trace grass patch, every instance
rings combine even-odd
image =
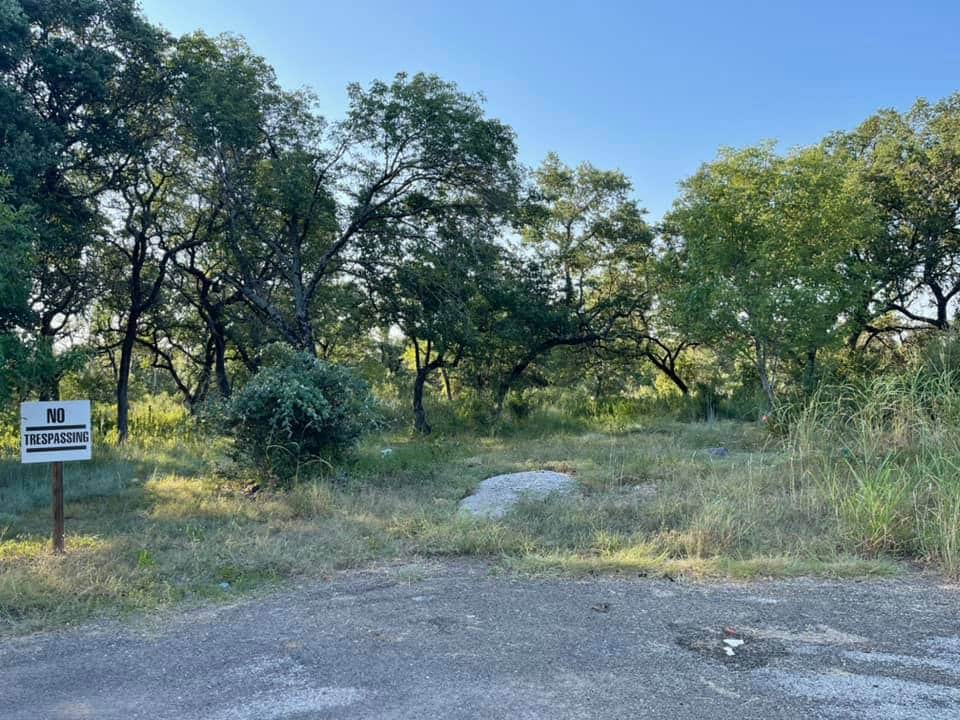
[[[319,468],[315,477],[288,492],[251,491],[251,477],[228,461],[223,446],[178,437],[99,453],[95,462],[67,467],[67,556],[58,558],[49,553],[48,491],[43,471],[4,461],[0,467],[0,488],[7,508],[0,518],[0,632],[17,632],[75,622],[95,614],[141,612],[181,603],[233,599],[240,593],[300,577],[319,577],[337,569],[402,558],[472,556],[498,559],[505,567],[534,573],[620,573],[665,574],[672,577],[845,576],[887,575],[897,571],[898,544],[866,548],[848,529],[849,520],[834,486],[824,477],[815,478],[809,461],[756,425],[727,422],[691,425],[662,422],[621,427],[614,431],[538,432],[532,427],[521,433],[485,437],[450,435],[420,439],[386,436],[369,439],[351,459],[334,468]],[[499,523],[457,516],[457,504],[482,478],[501,473],[544,468],[573,473],[584,489],[578,497],[523,504]],[[731,450],[728,458],[712,459],[701,450],[721,444]],[[936,510],[947,517],[959,508],[946,505]]]
[[[936,564],[951,575],[960,574],[960,376],[952,372],[931,373],[922,370],[878,377],[863,385],[827,389],[804,408],[792,422],[787,446],[798,465],[797,476],[812,484],[827,498],[827,510],[833,515],[844,546],[866,557],[888,556],[917,558]]]

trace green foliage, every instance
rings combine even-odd
[[[32,235],[31,211],[28,205],[18,209],[14,208],[9,190],[10,179],[0,174],[0,262],[4,268],[26,269],[29,265]],[[12,328],[23,325],[30,315],[29,300],[30,286],[28,272],[7,272],[0,279],[0,332],[8,333]]]
[[[91,265],[97,241],[107,225],[101,202],[117,176],[113,172],[119,154],[126,164],[137,151],[141,128],[132,119],[132,113],[156,87],[144,81],[158,61],[165,34],[144,21],[132,0],[91,0],[84,2],[4,2],[0,7],[0,173],[5,178],[1,203],[16,208],[17,233],[25,255],[15,267],[24,267],[21,277],[29,280],[29,313],[17,319],[19,335],[44,360],[51,344],[74,329],[70,323],[86,310],[96,291]],[[52,362],[45,376],[35,372],[27,394],[53,394],[62,369]],[[5,257],[11,247],[4,209],[0,209],[0,227]],[[10,286],[0,288],[4,303],[9,302]]]
[[[51,2],[0,1],[0,266],[11,270],[0,277],[0,402],[8,413],[21,398],[84,396],[96,401],[100,433],[121,443],[129,432],[186,434],[210,421],[238,386],[236,426],[254,440],[250,457],[278,479],[349,446],[366,425],[370,393],[337,367],[263,347],[279,341],[311,356],[356,368],[390,407],[395,426],[429,430],[427,406],[447,435],[468,427],[483,434],[581,427],[627,428],[641,417],[757,419],[777,405],[798,403],[822,384],[850,383],[908,365],[914,352],[922,353],[925,377],[948,375],[960,364],[955,340],[932,336],[955,323],[960,284],[960,93],[936,102],[919,101],[907,112],[881,111],[853,131],[781,154],[771,144],[723,151],[682,184],[680,196],[660,227],[651,226],[624,173],[548,156],[535,170],[519,166],[514,130],[487,113],[483,98],[427,72],[348,86],[343,117],[324,118],[310,90],[284,90],[269,63],[238,37],[192,33],[176,38],[145,20],[134,0]],[[162,394],[164,407],[145,417],[138,408]],[[114,401],[118,419],[105,418]]]
[[[283,484],[294,482],[313,464],[329,462],[353,447],[361,435],[374,427],[376,414],[373,400],[365,383],[347,369],[321,361],[305,353],[292,353],[263,368],[235,394],[227,407],[225,420],[235,440],[238,454],[251,461],[274,481]]]
[[[30,343],[25,341],[18,329],[29,326],[31,320],[29,271],[33,238],[30,205],[25,205],[18,210],[12,204],[13,199],[9,190],[10,179],[0,174],[0,266],[14,269],[0,276],[0,404],[26,396],[34,385],[42,383],[41,370],[33,361]]]
[[[631,196],[632,186],[628,178],[617,170],[601,170],[586,162],[572,169],[551,153],[534,174],[535,184],[520,207],[516,221],[524,246],[511,249],[501,272],[504,279],[492,295],[494,311],[489,313],[489,339],[473,370],[478,385],[491,388],[499,409],[511,389],[550,384],[539,371],[554,349],[573,348],[589,351],[639,333],[652,302],[647,270],[652,257],[653,231],[644,219],[645,212]],[[585,351],[580,361],[592,355]]]
[[[858,180],[867,192],[877,215],[882,219],[884,231],[865,247],[863,255],[871,264],[877,286],[864,309],[867,318],[893,311],[910,326],[927,326],[943,330],[951,324],[960,287],[960,159],[960,92],[933,104],[920,98],[906,114],[885,109],[868,119],[853,132],[836,136],[831,140],[857,158]]]
[[[778,366],[802,359],[814,384],[816,353],[846,339],[844,319],[859,307],[872,276],[856,258],[879,230],[863,193],[859,190],[850,159],[818,147],[799,150],[781,158],[767,145],[737,151],[727,150],[683,184],[683,194],[665,221],[668,250],[660,264],[664,285],[661,297],[675,322],[697,340],[751,361],[771,405],[775,398]]]
[[[204,436],[204,429],[198,422],[198,418],[192,416],[176,396],[166,393],[147,395],[131,403],[129,418],[129,429],[131,436],[141,442],[148,442],[152,438],[178,438],[185,440]],[[95,432],[95,440],[99,443],[112,444],[116,442],[117,429],[115,412],[108,401],[93,404],[93,420]]]

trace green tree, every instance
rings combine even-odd
[[[433,372],[447,373],[466,359],[482,356],[490,338],[491,320],[509,309],[497,305],[503,296],[500,286],[508,277],[502,270],[511,261],[504,248],[495,243],[498,226],[494,219],[471,213],[469,218],[447,218],[442,225],[420,225],[417,232],[407,232],[403,237],[375,238],[361,264],[367,288],[376,308],[376,316],[384,325],[398,329],[412,347],[415,367],[412,404],[415,431],[426,433],[431,431],[424,405],[424,388]]]
[[[29,346],[23,342],[19,329],[30,326],[31,321],[29,268],[31,264],[30,252],[33,246],[30,230],[33,226],[28,207],[14,208],[8,201],[7,180],[0,176],[0,265],[9,270],[0,277],[0,402],[4,403],[24,395],[34,379],[30,377]]]
[[[630,196],[631,183],[622,172],[600,170],[587,163],[571,169],[551,154],[534,174],[536,187],[521,219],[520,231],[524,246],[517,256],[529,256],[526,262],[516,263],[510,306],[514,309],[499,322],[488,363],[499,374],[495,381],[496,405],[501,407],[506,396],[536,362],[558,347],[595,349],[634,332],[650,306],[652,296],[647,284],[648,266],[652,258],[653,232],[643,218],[644,212]]]
[[[906,114],[888,110],[875,114],[853,132],[833,138],[833,142],[855,154],[860,161],[861,178],[884,225],[884,231],[867,250],[876,272],[877,290],[864,314],[868,320],[888,312],[896,313],[914,327],[949,328],[956,313],[956,303],[960,290],[960,92],[936,103],[919,100]],[[901,325],[886,323],[887,328],[900,329]]]
[[[9,201],[16,210],[29,207],[33,230],[30,239],[30,317],[21,327],[47,370],[37,377],[36,391],[43,395],[57,395],[57,379],[64,369],[54,356],[55,342],[64,345],[96,289],[88,251],[106,224],[98,204],[102,194],[113,186],[118,159],[137,143],[123,117],[143,91],[142,77],[155,61],[163,36],[143,20],[132,0],[49,1],[45,2],[7,0],[0,4],[0,173],[9,177]]]
[[[875,237],[876,227],[868,202],[858,187],[849,160],[817,146],[778,156],[768,144],[737,151],[726,150],[682,184],[682,194],[665,220],[662,301],[678,326],[691,337],[724,352],[749,358],[769,403],[774,404],[778,370],[786,362],[797,361],[805,365],[808,382],[814,381],[817,352],[843,338],[845,322],[871,282],[870,271],[859,259],[863,245]]]
[[[360,245],[393,235],[424,220],[437,221],[445,214],[457,214],[511,197],[517,182],[513,132],[500,122],[484,117],[480,100],[433,76],[400,74],[390,83],[375,82],[368,88],[350,86],[348,118],[330,128],[310,111],[308,97],[287,95],[275,107],[256,143],[245,149],[243,162],[220,163],[221,179],[229,219],[227,245],[231,258],[229,279],[250,306],[289,344],[312,354],[317,352],[318,299],[358,256]]]

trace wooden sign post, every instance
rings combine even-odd
[[[52,499],[53,521],[52,544],[54,552],[59,554],[64,552],[64,504],[63,461],[89,460],[92,456],[92,439],[90,401],[76,401],[30,402],[21,404],[21,463],[52,462]]]
[[[64,552],[64,537],[65,533],[64,522],[63,464],[62,462],[58,461],[52,463],[52,484],[53,534],[52,539],[54,552],[60,554]]]

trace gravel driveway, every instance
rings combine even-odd
[[[799,580],[731,584],[634,577],[582,580],[532,579],[497,573],[477,562],[394,566],[340,574],[334,579],[235,604],[125,622],[102,622],[75,629],[0,641],[0,715],[4,720],[133,719],[167,720],[459,719],[676,718],[859,718],[957,720],[960,708],[960,587],[929,576],[866,582]]]

